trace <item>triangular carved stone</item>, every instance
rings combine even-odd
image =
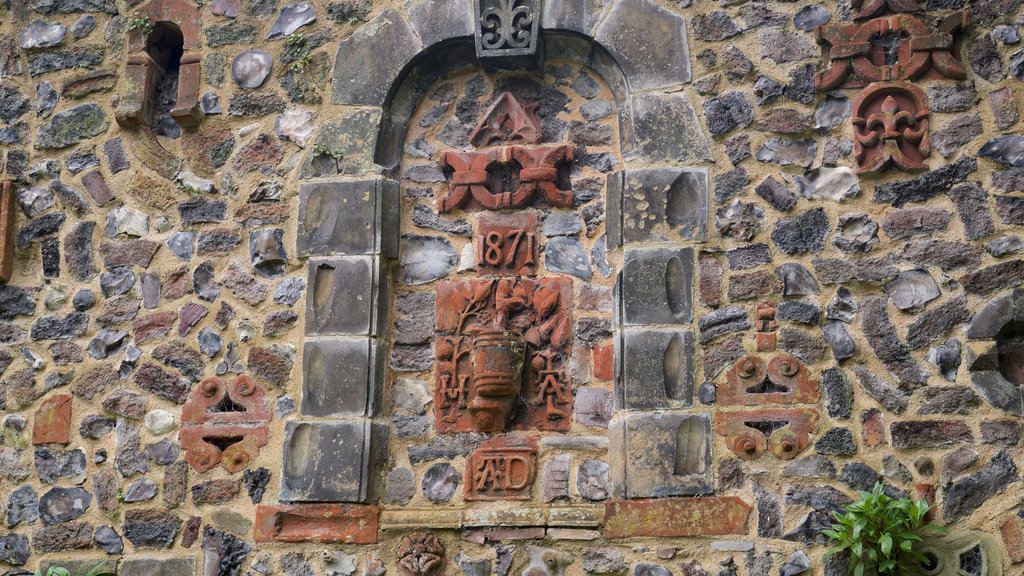
[[[534,103],[525,105],[516,98],[510,92],[505,92],[494,102],[481,119],[470,136],[470,143],[477,148],[500,143],[505,144],[539,144],[541,140],[541,126],[537,111],[540,103]]]

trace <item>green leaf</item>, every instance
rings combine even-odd
[[[854,570],[854,576],[863,576],[864,574],[864,565],[862,562],[858,562]]]
[[[887,557],[891,555],[893,547],[893,542],[892,537],[888,534],[883,534],[879,540],[880,547],[883,555]]]

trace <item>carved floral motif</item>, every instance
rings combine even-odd
[[[431,533],[404,535],[398,550],[399,559],[398,564],[399,572],[405,576],[431,576],[444,573],[445,557],[445,549],[435,535]]]
[[[923,160],[930,154],[929,115],[926,96],[920,88],[908,82],[874,84],[862,91],[854,101],[852,122],[854,127],[855,151],[859,173],[883,171],[891,165],[903,170],[923,169],[928,167]]]
[[[886,82],[924,78],[945,78],[961,80],[967,76],[961,61],[959,32],[970,22],[968,12],[958,12],[936,18],[931,27],[910,14],[899,14],[877,18],[860,23],[823,26],[817,30],[818,42],[825,48],[830,66],[815,77],[816,90],[825,91],[840,88],[860,87],[875,82]],[[871,2],[868,8],[879,3]]]
[[[518,56],[532,55],[537,51],[540,25],[540,0],[475,0],[478,17],[476,33],[477,55],[483,57]]]
[[[271,418],[271,412],[263,389],[247,376],[239,376],[228,382],[219,377],[207,378],[193,390],[182,411],[182,427],[179,433],[179,440],[186,451],[185,458],[193,468],[203,473],[221,464],[228,472],[235,473],[245,468],[258,455],[260,448],[266,445],[268,437],[268,424]]]

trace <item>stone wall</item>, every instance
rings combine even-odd
[[[1024,319],[1016,319],[1024,276],[1024,181],[1018,104],[1024,72],[1020,0],[862,0],[854,4],[695,0],[516,0],[533,18],[508,21],[498,2],[461,0],[344,0],[291,4],[276,0],[4,0],[0,30],[0,258],[0,404],[4,412],[0,442],[0,574],[20,575],[53,566],[102,567],[101,574],[508,576],[845,574],[845,557],[824,558],[823,535],[832,513],[880,480],[892,495],[927,498],[951,534],[925,544],[941,563],[935,574],[1015,575],[1024,561],[1024,513],[1018,501]]]

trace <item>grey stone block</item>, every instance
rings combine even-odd
[[[684,93],[663,94],[646,93],[637,95],[632,98],[632,114],[635,131],[637,135],[635,152],[644,160],[655,162],[688,163],[713,160],[711,151],[693,106]]]
[[[389,9],[361,27],[351,36],[340,43],[335,61],[332,90],[332,104],[383,105],[390,89],[404,67],[422,49],[422,44],[415,32],[400,12]]]
[[[695,377],[695,359],[694,338],[692,332],[677,330],[651,330],[627,329],[622,332],[621,358],[619,362],[619,376],[616,380],[616,399],[618,408],[643,410],[676,408],[692,406]]]
[[[352,339],[306,340],[303,355],[303,390],[301,406],[301,414],[305,416],[322,417],[373,416],[379,411],[382,379],[384,374],[384,361],[387,355],[378,350],[378,341],[373,338],[354,338]]]
[[[566,30],[583,34],[589,36],[594,25],[599,20],[602,4],[600,0],[550,0],[543,5],[542,26],[543,30]]]
[[[301,185],[296,247],[299,256],[342,254],[379,254],[385,258],[394,258],[398,256],[400,202],[399,197],[399,184],[393,180],[374,179],[368,180],[310,183]]]
[[[408,19],[426,48],[443,41],[454,38],[469,37],[473,35],[473,20],[472,3],[466,0],[411,0],[405,4],[404,10],[408,15]]]
[[[694,256],[692,248],[666,249],[631,249],[626,251],[623,267],[617,289],[622,321],[624,325],[676,324],[689,323],[692,319],[694,272]]]
[[[609,428],[609,461],[611,465],[610,475],[614,496],[620,498],[639,498],[710,494],[713,490],[711,455],[711,418],[704,414],[622,412],[614,417]]]
[[[622,244],[633,242],[678,242],[682,240],[705,240],[707,235],[707,174],[705,170],[669,168],[631,170],[610,175],[608,185],[608,227],[609,238],[618,234],[617,240]]]
[[[376,336],[381,333],[386,314],[388,278],[386,269],[377,257],[361,256],[352,256],[343,258],[310,260],[309,265],[307,306],[306,315],[306,335],[332,335],[339,334]]]
[[[300,178],[325,178],[334,177],[339,174],[348,175],[368,175],[375,174],[377,169],[375,163],[381,126],[384,118],[384,111],[378,107],[365,107],[342,110],[333,120],[323,123],[313,145],[307,148],[308,152],[300,169]]]
[[[283,457],[284,461],[280,499],[285,502],[370,502],[376,499],[377,489],[375,480],[386,449],[387,427],[373,423],[364,417],[345,420],[309,422],[290,422],[286,424]]]
[[[121,561],[117,573],[121,576],[192,576],[195,572],[195,559],[189,558],[156,559],[142,558],[126,558]]]
[[[633,90],[662,89],[690,82],[691,76],[685,23],[682,17],[659,6],[650,0],[620,0],[611,10],[597,31],[596,40],[610,52],[621,67]]]

